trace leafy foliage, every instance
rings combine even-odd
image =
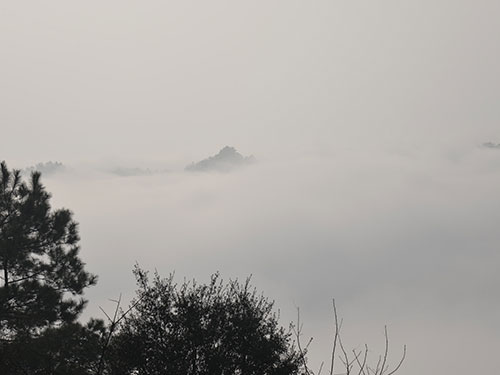
[[[300,374],[302,360],[291,341],[290,334],[278,325],[277,317],[273,310],[273,304],[250,288],[249,280],[242,284],[234,280],[224,285],[218,274],[213,275],[209,284],[200,286],[195,282],[186,282],[179,286],[174,283],[173,276],[162,280],[156,273],[153,282],[149,282],[147,273],[137,267],[134,272],[139,286],[136,309],[125,320],[120,332],[113,340],[109,364],[110,371],[114,374],[204,374]]]

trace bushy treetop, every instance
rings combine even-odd
[[[151,283],[146,272],[136,266],[135,273],[139,289],[135,308],[127,318],[113,345],[114,358],[112,361],[113,373],[161,374],[246,374],[250,375],[283,374],[298,374],[302,363],[299,353],[294,349],[290,334],[278,325],[278,318],[273,309],[273,303],[250,287],[249,279],[243,283],[232,281],[225,284],[216,273],[207,285],[194,282],[185,282],[179,285],[174,282],[173,275],[163,279],[156,273]]]

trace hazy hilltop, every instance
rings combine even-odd
[[[500,149],[500,143],[486,142],[482,144],[483,149],[484,148],[495,149]]]
[[[196,163],[193,163],[184,168],[188,171],[212,171],[227,172],[233,169],[254,163],[256,159],[252,156],[242,156],[234,147],[226,146],[220,150],[218,154],[211,156]]]
[[[60,162],[54,162],[51,161],[47,162],[42,162],[38,163],[34,166],[31,166],[23,169],[22,172],[23,174],[28,175],[33,172],[37,171],[41,173],[43,174],[41,175],[47,176],[52,175],[56,173],[62,172],[66,169],[64,165]]]
[[[169,171],[165,169],[155,169],[136,167],[116,167],[108,171],[112,174],[121,177],[129,177],[146,176],[150,176],[160,174],[168,173]]]

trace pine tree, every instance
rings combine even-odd
[[[96,283],[96,277],[84,270],[84,264],[79,257],[79,239],[77,223],[73,220],[71,211],[64,209],[51,210],[50,195],[42,184],[39,172],[32,172],[28,182],[24,182],[19,170],[8,170],[6,163],[2,161],[0,175],[0,343],[0,357],[7,346],[22,342],[26,343],[41,337],[49,330],[68,324],[74,324],[86,303],[82,296],[84,289]],[[25,344],[26,351],[29,345]]]

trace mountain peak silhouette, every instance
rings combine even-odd
[[[189,165],[185,169],[188,171],[218,171],[227,172],[235,168],[250,164],[254,162],[255,158],[252,156],[245,157],[238,152],[234,147],[229,146],[225,146],[215,155]]]

